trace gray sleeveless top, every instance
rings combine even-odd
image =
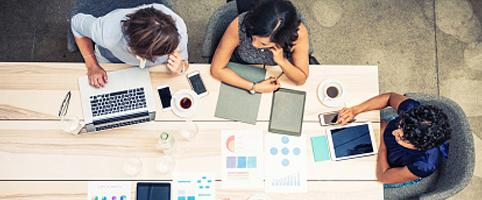
[[[240,43],[239,41],[239,46],[235,49],[234,54],[236,61],[243,63],[250,64],[257,64],[276,65],[273,59],[273,55],[269,49],[261,49],[255,48],[252,44],[252,38],[247,36],[246,32],[246,28],[243,22],[247,13],[246,11],[238,16],[239,37]]]

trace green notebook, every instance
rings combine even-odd
[[[250,94],[249,91],[231,86],[223,83],[221,83],[215,114],[215,117],[223,118],[251,124],[256,124],[261,98],[261,94]],[[240,76],[247,80],[254,82],[259,82],[264,80],[266,75],[266,70],[261,68],[252,66],[239,64],[230,62],[228,63],[228,67]]]

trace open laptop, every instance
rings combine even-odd
[[[141,69],[138,67],[133,67],[112,72],[108,72],[108,83],[102,88],[96,88],[90,85],[87,76],[83,76],[79,78],[79,84],[83,113],[87,132],[98,131],[134,124],[150,121],[155,119],[155,109],[151,81],[148,69]]]

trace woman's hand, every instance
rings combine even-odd
[[[167,68],[172,72],[177,74],[181,74],[185,71],[188,70],[183,66],[185,66],[185,62],[182,58],[179,52],[177,50],[170,54],[168,55]]]
[[[263,81],[256,84],[254,90],[259,93],[269,93],[274,91],[278,89],[279,89],[280,85],[279,81],[278,81],[273,77],[271,77]]]
[[[89,81],[89,84],[97,88],[103,87],[107,82],[108,78],[107,74],[103,68],[99,65],[97,63],[95,64],[87,65],[87,73]]]
[[[277,45],[276,45],[272,47],[271,46],[270,51],[271,51],[273,55],[273,60],[279,65],[283,65],[281,64],[285,62],[284,52],[282,48]]]
[[[357,114],[358,113],[355,113],[353,106],[349,108],[345,108],[341,109],[338,113],[338,118],[336,123],[341,124],[339,125],[344,125],[352,121]]]

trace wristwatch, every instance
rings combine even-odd
[[[255,87],[257,83],[256,82],[252,82],[252,86],[250,90],[249,89],[250,94],[254,95],[255,93],[256,95]]]

